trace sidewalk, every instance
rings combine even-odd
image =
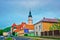
[[[44,38],[36,37],[32,37],[24,36],[33,40],[56,40],[54,39]]]
[[[37,37],[33,37],[23,36],[29,38],[33,40],[41,40],[42,38]]]

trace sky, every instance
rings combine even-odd
[[[60,0],[0,0],[0,29],[3,28],[5,28],[11,26],[13,23],[20,24],[23,22],[29,23],[28,22],[28,18],[29,12],[31,9],[31,11],[33,18],[33,24],[34,24],[39,21],[44,17],[49,18],[60,18]]]

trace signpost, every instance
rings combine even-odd
[[[29,33],[29,29],[24,29],[24,33],[27,34]]]
[[[30,29],[24,29],[24,36],[28,36],[29,30]]]

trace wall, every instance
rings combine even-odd
[[[55,24],[51,22],[42,22],[42,32],[47,31],[49,31],[51,26]],[[59,23],[55,23],[58,25],[60,25]]]
[[[41,22],[39,23],[34,25],[35,36],[41,36],[41,32],[40,34],[42,26]]]
[[[50,27],[54,24],[52,23],[46,22],[42,22],[42,32],[47,31],[49,31]]]

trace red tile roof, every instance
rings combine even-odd
[[[16,26],[15,22],[12,26],[12,27]]]
[[[26,28],[30,30],[34,30],[34,25],[32,25],[26,24]]]
[[[13,30],[15,26],[17,30],[14,31],[17,32],[23,29],[24,29],[24,28],[26,24],[27,23],[22,22],[20,25],[16,25],[15,22],[12,26]]]

